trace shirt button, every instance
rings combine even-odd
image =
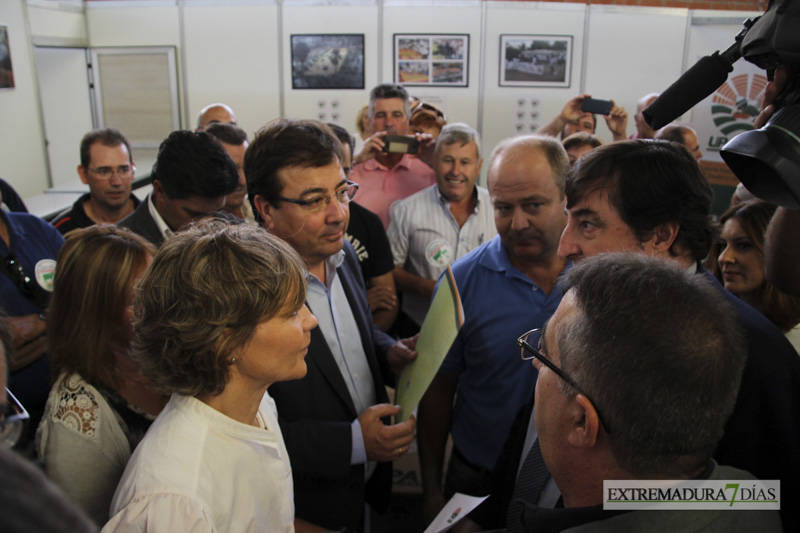
[[[533,291],[538,291],[538,287],[534,286],[532,288]]]

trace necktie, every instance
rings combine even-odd
[[[516,501],[520,499],[530,503],[536,504],[545,485],[550,476],[542,456],[539,440],[537,438],[526,457],[516,482],[511,501],[509,504],[506,524],[508,533],[522,533],[520,518],[523,508],[521,503]]]

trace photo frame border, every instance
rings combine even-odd
[[[365,86],[366,63],[365,58],[366,54],[365,43],[365,34],[361,33],[294,33],[289,35],[290,67],[291,86],[292,90],[363,90]],[[363,67],[359,86],[342,86],[320,87],[300,87],[296,85],[297,79],[294,74],[294,62],[295,50],[293,41],[295,37],[355,37],[360,38],[361,42],[362,55],[361,60]]]
[[[574,35],[554,35],[532,34],[500,34],[499,51],[498,82],[499,87],[528,87],[551,88],[570,88],[571,84],[573,59],[573,53]],[[506,42],[511,39],[516,39],[543,40],[562,40],[568,42],[568,49],[566,53],[566,57],[565,80],[553,82],[543,81],[512,81],[504,80],[506,55]]]
[[[440,87],[469,88],[469,83],[470,34],[442,33],[393,33],[393,79],[394,83],[409,87]],[[409,83],[399,81],[399,64],[401,60],[399,57],[399,48],[398,44],[400,38],[413,38],[415,37],[421,37],[433,39],[438,37],[443,38],[462,38],[465,42],[465,56],[463,60],[452,60],[454,61],[463,61],[464,70],[463,81],[452,83],[445,82]],[[435,61],[432,57],[428,60],[431,65]]]

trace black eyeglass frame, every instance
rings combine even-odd
[[[590,401],[594,407],[600,421],[607,433],[610,433],[609,427],[605,422],[595,402],[582,389],[575,381],[537,349],[533,347],[527,342],[527,338],[532,334],[539,333],[541,339],[545,330],[542,328],[535,328],[520,336],[516,341],[520,347],[520,359],[524,361],[529,361],[533,359],[537,359],[545,366]],[[526,351],[532,355],[526,356]]]
[[[359,187],[358,183],[346,179],[344,188],[334,192],[334,194],[326,194],[320,196],[324,201],[324,206],[320,208],[320,210],[329,205],[335,196],[338,201],[343,204],[349,204],[353,199]],[[279,196],[277,200],[288,202],[305,207],[309,206],[312,201],[308,200],[296,199]],[[347,200],[345,203],[338,198],[340,192],[345,192]]]

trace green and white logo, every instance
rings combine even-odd
[[[711,100],[711,115],[717,134],[710,138],[707,149],[717,151],[729,140],[742,132],[752,130],[754,121],[759,112],[764,95],[764,91],[768,80],[763,74],[743,73],[732,77],[715,91]]]

